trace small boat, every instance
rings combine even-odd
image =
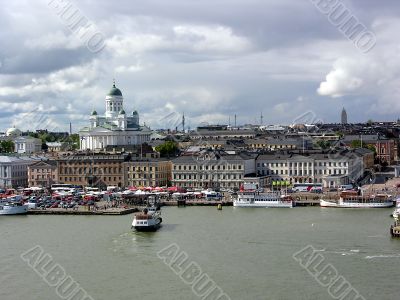
[[[363,196],[358,195],[357,192],[351,191],[343,191],[340,195],[339,199],[335,200],[336,199],[320,199],[320,206],[323,207],[351,208],[385,208],[393,206],[393,199],[391,195],[384,194],[380,194]]]
[[[155,231],[161,226],[162,220],[160,212],[159,211],[158,212],[156,207],[152,206],[144,209],[143,212],[135,214],[132,224],[132,228],[134,228],[138,231]]]
[[[0,203],[0,215],[11,215],[26,214],[28,211],[28,205],[24,205],[19,202],[10,203],[12,202],[8,203]]]
[[[222,210],[222,205],[220,204],[217,205],[217,210]]]
[[[207,190],[202,191],[202,193],[204,196],[206,200],[221,200],[223,198],[222,194],[211,189],[207,189]]]

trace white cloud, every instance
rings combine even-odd
[[[339,59],[335,63],[331,72],[326,76],[326,80],[320,84],[318,91],[319,95],[327,96],[338,97],[356,92],[363,88],[365,82],[363,78],[366,65],[357,60]]]
[[[325,81],[321,82],[317,91],[320,95],[333,97],[333,98],[354,96],[358,97],[365,98],[364,108],[371,114],[378,114],[382,115],[387,114],[400,113],[399,95],[400,77],[400,44],[398,40],[394,38],[400,28],[400,19],[379,19],[374,22],[373,27],[378,39],[377,45],[372,51],[365,55],[346,55],[340,58],[335,61],[331,70],[326,76]]]

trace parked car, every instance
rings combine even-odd
[[[73,208],[77,205],[76,204],[71,202],[72,203],[70,203],[66,206],[69,208]]]
[[[52,204],[51,207],[52,208],[58,208],[59,206],[59,202],[56,202]]]

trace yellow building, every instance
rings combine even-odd
[[[145,158],[141,159],[139,158],[126,162],[124,162],[123,165],[125,184],[126,187],[131,186],[142,187],[153,186],[151,187],[163,186],[167,186],[171,181],[171,162],[168,160],[160,158]]]

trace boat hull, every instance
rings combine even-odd
[[[385,202],[379,202],[363,203],[359,203],[339,202],[323,200],[321,198],[320,202],[320,206],[323,207],[347,208],[388,208],[393,206],[393,204],[391,201]]]
[[[152,232],[156,231],[161,227],[161,223],[160,223],[156,225],[146,226],[133,226],[133,227],[136,231],[145,232]]]
[[[292,208],[293,206],[293,202],[283,202],[275,201],[277,202],[271,201],[264,201],[266,202],[260,201],[250,202],[234,201],[233,204],[234,207],[247,207],[266,208]]]
[[[28,211],[28,207],[27,205],[23,205],[21,206],[13,206],[9,207],[7,206],[3,206],[1,210],[0,208],[0,215],[13,215],[26,214]]]
[[[145,224],[139,223],[142,221],[134,219],[132,223],[132,228],[133,228],[137,231],[149,232],[150,231],[155,231],[159,229],[161,227],[162,219],[161,217],[158,217],[154,219],[148,219]]]

